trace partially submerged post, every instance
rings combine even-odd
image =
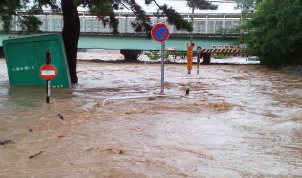
[[[160,94],[164,94],[164,58],[165,46],[165,42],[161,42],[161,90]]]
[[[200,62],[201,48],[200,46],[197,46],[196,50],[197,58],[197,74],[199,74],[199,68]]]
[[[56,68],[52,65],[51,64],[51,53],[49,48],[45,54],[46,56],[45,63],[40,69],[40,77],[44,80],[46,81],[46,103],[49,103],[50,101],[50,80],[51,80],[55,77],[57,73]]]
[[[152,28],[151,33],[152,36],[155,41],[160,42],[161,42],[161,89],[160,94],[164,94],[164,59],[165,45],[165,41],[168,39],[169,35],[169,31],[166,26],[166,25],[162,23],[158,23]]]
[[[190,43],[189,46],[187,42],[186,44],[187,48],[187,68],[188,74],[191,74],[193,59],[193,51],[194,43]]]

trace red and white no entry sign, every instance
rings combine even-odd
[[[45,65],[41,66],[40,71],[40,77],[44,80],[51,80],[55,77],[57,73],[56,69],[53,65],[47,64],[43,64]]]

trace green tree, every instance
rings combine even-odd
[[[266,0],[257,4],[254,12],[251,17],[243,27],[244,33],[241,37],[242,40],[248,43],[250,52],[252,54],[260,56],[261,64],[267,65],[273,67],[277,67],[302,64],[302,0]]]
[[[51,9],[55,9],[60,10],[59,6],[54,2],[56,1],[46,0],[34,0],[34,3],[31,9],[26,11],[25,13],[17,13],[17,11],[22,10],[24,10],[27,4],[30,3],[30,0],[1,0],[0,3],[0,18],[3,23],[4,31],[6,32],[10,31],[11,24],[13,16],[17,17],[20,24],[22,30],[28,32],[28,33],[39,32],[39,27],[42,23],[38,18],[34,16],[42,12],[42,8],[45,7],[51,7]]]
[[[187,5],[192,9],[191,18],[191,22],[193,26],[194,18],[195,9],[203,10],[206,9],[213,10],[217,10],[218,6],[219,5],[214,5],[207,1],[203,0],[187,0]],[[190,33],[190,42],[191,44],[193,40],[192,33]]]
[[[236,0],[236,4],[235,9],[239,9],[241,10],[241,14],[243,18],[244,19],[248,18],[251,13],[252,10],[254,10],[255,5],[263,1],[264,0]]]
[[[80,6],[88,8],[93,15],[95,15],[105,23],[103,24],[109,24],[112,28],[114,33],[118,33],[118,21],[115,16],[116,16],[115,10],[126,8],[133,11],[136,17],[136,21],[132,24],[137,32],[143,31],[150,35],[152,27],[150,23],[150,17],[146,15],[145,11],[137,4],[135,0],[61,0],[61,4],[58,4],[57,0],[33,0],[34,5],[32,7],[27,13],[21,16],[15,12],[25,7],[25,5],[29,3],[29,0],[0,0],[0,13],[1,19],[4,23],[4,30],[10,30],[10,25],[13,15],[17,15],[23,25],[24,29],[32,32],[38,30],[39,22],[37,19],[33,21],[34,15],[41,13],[43,11],[43,7],[47,6],[56,11],[62,10],[64,23],[62,33],[63,40],[65,45],[65,49],[72,83],[77,83],[78,81],[76,73],[77,59],[77,49],[80,30],[80,22],[77,7]],[[149,4],[154,3],[158,6],[160,14],[166,16],[169,23],[175,25],[177,29],[184,29],[192,32],[192,25],[181,17],[173,8],[169,8],[166,4],[162,5],[159,5],[156,0],[145,0],[145,4]]]

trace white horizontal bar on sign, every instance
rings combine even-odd
[[[55,71],[53,70],[45,70],[41,72],[42,77],[43,76],[46,75],[55,75]]]

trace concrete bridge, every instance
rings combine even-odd
[[[160,43],[156,42],[153,40],[145,36],[135,36],[113,35],[104,35],[86,34],[82,34],[79,39],[78,48],[83,49],[118,49],[141,50],[160,50]],[[241,49],[246,47],[239,43],[236,38],[224,38],[218,37],[212,36],[214,37],[193,37],[193,43],[195,43],[195,46],[200,46],[204,49],[206,53],[211,53],[211,49],[213,49],[212,52],[220,53],[229,51],[217,50],[219,49]],[[186,43],[190,42],[190,37],[178,37],[170,36],[165,44],[166,48],[172,48],[178,51],[186,51]],[[24,34],[0,34],[0,46],[2,46],[2,41],[6,39],[15,38],[22,38],[28,36]]]
[[[226,14],[212,13],[195,13],[194,15],[193,30],[192,34],[196,36],[197,35],[202,35],[209,34],[207,35],[220,34],[232,34],[237,35],[236,31],[241,23],[240,19],[241,15],[240,13],[230,13]],[[81,29],[81,33],[111,34],[112,30],[108,25],[104,26],[103,22],[99,20],[96,16],[92,16],[90,13],[85,11],[86,12],[79,12],[80,16]],[[40,28],[41,31],[50,33],[57,32],[61,32],[63,25],[63,19],[61,13],[45,12],[37,16],[43,23]],[[119,21],[118,29],[121,34],[136,34],[131,24],[135,19],[134,13],[125,12],[116,14]],[[190,33],[184,30],[176,30],[174,26],[166,22],[166,18],[163,17],[159,18],[155,17],[153,13],[146,13],[151,17],[151,21],[153,25],[160,22],[165,23],[169,29],[171,35],[177,35],[185,36]],[[12,22],[11,31],[20,31],[21,28],[18,22],[18,18],[19,17],[15,16]],[[190,21],[191,13],[182,13],[183,18]],[[0,32],[2,29],[2,23],[0,20]],[[22,11],[17,13],[22,14]]]
[[[118,49],[125,56],[125,60],[133,60],[137,59],[138,55],[142,53],[142,51],[159,50],[161,49],[161,44],[151,39],[149,39],[145,36],[127,36],[119,35],[121,36],[103,35],[91,35],[80,35],[79,43],[78,44],[78,48],[83,49]],[[210,61],[210,55],[213,53],[241,53],[245,51],[241,49],[246,47],[243,45],[240,46],[236,38],[204,38],[198,37],[200,38],[193,38],[193,42],[195,43],[195,46],[201,46],[203,50],[201,55],[208,64]],[[179,51],[186,51],[186,45],[191,39],[187,37],[171,37],[165,42],[166,49],[171,49]],[[0,50],[0,57],[4,57],[3,53],[2,42],[4,39],[15,38],[19,38],[26,37],[26,35],[14,34],[0,34],[0,39],[1,43]],[[193,50],[195,51],[195,47]]]
[[[240,13],[225,14],[207,13],[195,13],[194,18],[192,34],[183,30],[176,30],[174,26],[165,22],[166,18],[158,18],[151,14],[150,14],[153,24],[160,23],[166,23],[171,35],[166,42],[166,48],[172,48],[178,51],[186,51],[186,45],[184,44],[190,42],[189,35],[193,35],[193,43],[197,46],[201,46],[205,53],[239,53],[243,51],[239,50],[246,47],[243,45],[239,45],[237,40],[238,34],[236,31],[240,24]],[[136,33],[131,24],[135,18],[133,13],[122,13],[118,14],[119,24],[119,35],[112,35],[112,29],[108,26],[104,26],[102,22],[94,16],[87,12],[80,12],[81,32],[78,48],[83,49],[109,49],[132,50],[160,50],[160,44],[146,37],[145,33]],[[62,14],[49,12],[38,15],[43,24],[39,29],[44,33],[59,33],[62,31],[63,23]],[[11,30],[11,34],[0,33],[0,47],[1,49],[3,39],[23,37],[27,35],[17,33],[21,30],[17,17],[13,19]],[[191,13],[183,14],[181,15],[189,21]],[[0,20],[0,32],[2,29],[2,23]]]

